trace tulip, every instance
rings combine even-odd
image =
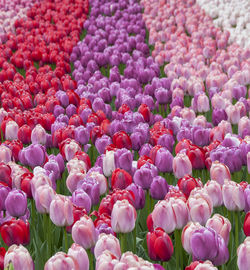
[[[60,145],[59,146],[60,151],[63,157],[68,161],[70,161],[78,151],[81,151],[81,147],[79,145],[75,140],[71,139],[67,139],[63,141],[62,141]]]
[[[216,181],[220,184],[222,185],[224,184],[224,180],[226,179],[230,180],[231,179],[231,175],[229,169],[225,164],[221,163],[218,161],[214,161],[210,169],[210,174],[211,180],[215,180]]]
[[[119,233],[126,233],[130,232],[134,229],[135,225],[136,217],[136,211],[134,207],[126,200],[123,200],[119,201],[119,200],[114,204],[113,209],[111,215],[111,225],[114,232]]]
[[[139,169],[135,171],[133,179],[134,179],[134,183],[141,186],[144,189],[149,189],[152,183],[154,175],[154,173],[150,168],[146,168],[145,165]]]
[[[131,149],[132,147],[132,143],[130,138],[127,134],[127,133],[123,131],[119,131],[114,134],[112,139],[114,144],[116,147],[122,149],[120,148],[124,148]]]
[[[83,208],[88,212],[90,211],[91,207],[91,199],[85,191],[78,189],[74,191],[72,195],[72,200],[73,204],[74,204],[79,207]]]
[[[25,193],[23,191],[14,189],[13,190],[9,192],[6,198],[5,203],[6,211],[7,209],[8,213],[14,217],[19,217],[24,215],[27,209],[27,197]]]
[[[157,228],[152,232],[148,232],[147,235],[147,243],[149,258],[155,261],[161,260],[160,261],[169,261],[173,253],[173,245],[171,239],[168,235],[163,229],[159,228]]]
[[[153,199],[160,200],[164,199],[169,189],[168,183],[167,183],[166,179],[160,176],[155,176],[157,177],[154,177],[150,187],[150,194]]]
[[[175,177],[179,179],[180,178],[184,177],[187,174],[192,175],[192,165],[187,155],[183,153],[179,153],[174,157],[173,162],[173,170]]]
[[[79,265],[76,259],[72,256],[68,255],[63,252],[57,252],[56,254],[47,261],[45,265],[44,270],[56,270],[63,269],[68,270],[72,269],[79,270]]]
[[[5,136],[6,140],[16,140],[18,137],[18,124],[14,121],[9,121],[6,125],[5,132]]]
[[[34,129],[32,130],[31,135],[31,140],[33,144],[40,144],[45,145],[46,143],[46,132],[44,128],[40,125],[36,125]]]
[[[213,207],[218,207],[222,205],[223,203],[222,190],[222,186],[217,182],[213,180],[211,180],[207,182],[204,187],[205,191],[207,192],[213,203]]]
[[[133,156],[131,152],[125,148],[122,148],[117,150],[114,155],[115,164],[116,168],[118,168],[128,171],[126,172],[130,172],[132,168],[132,166]]]
[[[237,257],[238,255],[237,262],[237,263],[239,270],[245,270],[249,269],[250,265],[249,255],[250,249],[250,237],[247,237],[242,244],[238,247],[237,252]]]
[[[226,244],[227,245],[228,245],[231,228],[231,224],[229,220],[226,218],[218,214],[214,214],[213,217],[207,220],[206,225],[207,228],[211,228],[215,230],[219,235],[221,235],[224,240]]]
[[[12,159],[12,149],[11,151],[10,147],[7,146],[3,144],[1,145],[0,146],[0,162],[2,162],[6,164],[7,163],[11,161]]]
[[[91,199],[92,205],[96,205],[99,203],[100,195],[100,190],[99,183],[94,179],[96,178],[91,177],[87,177],[85,178],[79,182],[77,187],[79,190],[79,188],[83,190],[88,194]]]
[[[134,194],[135,202],[135,207],[138,211],[138,209],[143,209],[145,205],[145,193],[142,187],[133,183],[129,185],[126,189],[126,190],[130,191]]]
[[[114,254],[107,250],[106,250],[97,258],[96,263],[96,270],[110,270],[114,269],[114,268],[119,262],[119,261]]]
[[[7,198],[9,191],[10,193],[10,188],[7,186],[0,184],[0,211],[4,210],[5,212],[6,208],[5,204],[6,196]]]
[[[18,131],[18,141],[19,139],[22,143],[26,144],[29,144],[31,141],[31,134],[32,130],[31,127],[26,124],[22,126],[21,126]]]
[[[0,164],[0,176],[1,182],[3,182],[9,186],[10,188],[12,185],[11,172],[11,168],[10,166],[5,164],[2,161]]]
[[[99,185],[100,193],[100,195],[102,195],[106,193],[107,189],[108,186],[106,177],[103,174],[96,171],[92,171],[94,172],[89,172],[88,177],[93,178],[96,180]]]
[[[46,213],[48,214],[50,210],[50,205],[52,201],[55,197],[56,196],[56,192],[54,191],[50,185],[46,184],[38,187],[35,191],[34,198],[36,206],[37,211],[40,213]]]
[[[192,190],[196,187],[201,187],[203,186],[201,181],[199,180],[201,179],[194,178],[189,175],[185,175],[185,176],[179,179],[177,184],[178,184],[179,189],[185,194],[186,198],[188,198]]]
[[[171,172],[173,168],[173,157],[171,153],[165,148],[162,147],[157,151],[155,159],[155,165],[159,170],[161,172]]]
[[[72,193],[77,189],[78,183],[84,179],[85,176],[86,175],[80,172],[77,172],[73,171],[75,172],[70,173],[67,178],[66,181],[66,185],[69,191]]]
[[[122,257],[121,256],[121,252],[119,240],[114,236],[111,234],[100,234],[95,246],[94,252],[96,260],[106,249],[112,253],[118,258]]]
[[[207,193],[206,194],[205,190],[201,190],[200,192],[197,192],[195,188],[191,193],[188,199],[187,204],[189,211],[190,215],[190,219],[195,222],[199,222],[201,225],[205,225],[206,222],[211,215],[213,211],[213,204],[211,199]]]
[[[213,265],[211,261],[208,260],[204,262],[197,261],[193,262],[188,266],[184,269],[187,270],[204,270],[202,269],[210,270],[218,270],[218,268]]]
[[[120,169],[117,169],[113,171],[111,181],[111,185],[112,189],[116,189],[116,188],[120,189],[124,189],[130,185],[131,183],[132,185],[132,178],[130,174],[124,170]]]
[[[250,217],[250,212],[248,212],[245,217],[243,227],[244,232],[247,237],[250,236],[250,220],[249,215]]]
[[[5,248],[1,247],[0,250],[0,268],[1,270],[4,269],[4,257],[6,253],[6,252]]]
[[[28,221],[24,222],[23,220],[19,219],[20,220],[11,219],[11,220],[4,222],[0,227],[0,232],[3,240],[7,246],[10,246],[14,244],[20,245],[18,244],[27,245],[28,245],[30,241],[30,230],[29,228],[30,226]]]
[[[198,230],[197,230],[193,233],[190,241],[191,245],[192,253],[195,260],[211,260],[215,265],[219,265],[223,264],[227,261],[229,257],[229,253],[223,238],[212,229],[204,227]]]
[[[190,241],[193,233],[201,228],[202,228],[202,224],[201,226],[200,223],[196,222],[190,222],[183,228],[182,232],[181,239],[183,247],[187,253],[191,254],[192,252]]]
[[[73,206],[70,200],[66,196],[60,195],[55,195],[54,199],[51,201],[49,213],[50,213],[50,218],[55,225],[60,227],[69,226],[73,223]]]
[[[77,262],[79,266],[79,269],[84,270],[88,270],[89,268],[89,259],[87,253],[84,248],[83,249],[80,245],[73,243],[71,247],[70,247],[68,251],[68,255],[74,258]]]
[[[73,225],[72,230],[72,237],[75,243],[80,245],[81,246],[85,249],[88,249],[94,246],[96,242],[98,237],[97,232],[95,228],[92,220],[87,216],[83,216]]]
[[[27,269],[28,270],[33,270],[35,269],[34,264],[32,260],[31,256],[26,248],[21,245],[12,245],[8,250],[5,255],[4,260],[4,267],[8,267],[9,264],[12,263],[14,269],[17,270]]]
[[[103,172],[106,177],[108,177],[112,175],[112,173],[115,169],[115,168],[114,151],[107,151],[103,158]]]
[[[168,200],[164,200],[160,201],[156,204],[152,213],[152,217],[154,228],[160,227],[166,231],[167,233],[171,233],[176,229],[180,229],[184,227],[187,223],[189,220],[189,212],[186,204],[185,201],[180,198],[169,198]]]

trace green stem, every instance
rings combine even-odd
[[[136,240],[137,226],[136,225],[138,224],[136,224],[134,230],[133,231],[133,235],[134,245],[133,252],[136,253]]]
[[[235,248],[237,251],[237,249],[239,245],[239,223],[238,212],[236,211],[232,212],[234,213],[235,225]]]
[[[94,258],[92,253],[90,249],[88,249],[87,252],[89,259],[89,270],[94,270]]]
[[[176,270],[179,270],[179,241],[178,237],[179,239],[179,234],[177,230],[174,231],[175,241],[175,248],[176,264]]]
[[[150,195],[149,190],[147,190],[146,195],[146,206],[147,214],[150,214],[151,212],[150,199]]]
[[[120,233],[121,248],[121,252],[124,253],[125,253],[127,248],[126,245],[126,234],[124,233]]]
[[[47,250],[48,254],[48,258],[50,258],[51,254],[51,222],[49,214],[46,214],[47,220],[47,242],[48,246]]]
[[[66,227],[64,227],[64,237],[65,251],[66,253],[68,250],[68,240]]]
[[[162,265],[164,268],[164,269],[168,269],[168,266],[166,261],[164,261],[163,260]]]

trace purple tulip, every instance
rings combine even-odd
[[[168,193],[169,189],[168,183],[167,183],[166,179],[160,176],[155,176],[157,177],[154,177],[150,187],[150,194],[152,198],[158,200],[162,200],[164,199],[166,194]]]
[[[89,214],[89,212],[91,208],[91,199],[87,193],[84,190],[78,189],[74,191],[72,195],[72,200],[73,204],[74,204],[79,207],[84,208]]]
[[[138,211],[138,209],[143,209],[145,205],[145,193],[142,187],[136,184],[133,183],[129,185],[126,189],[131,191],[132,192],[133,192],[135,199],[135,207]]]
[[[8,193],[8,194],[5,200],[5,204],[6,210],[10,215],[14,217],[18,217],[22,216],[26,213],[27,207],[27,198],[26,193],[20,190],[14,189]]]

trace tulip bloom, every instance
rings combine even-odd
[[[189,159],[187,155],[183,153],[179,153],[174,157],[173,162],[173,170],[175,177],[179,179],[180,178],[184,177],[186,174],[191,175],[192,175],[192,164]]]
[[[51,201],[49,213],[50,213],[50,218],[55,225],[60,227],[69,226],[72,224],[73,224],[74,219],[73,218],[73,205],[69,198],[65,197],[67,196],[59,195],[55,195],[54,199]]]
[[[11,220],[4,222],[0,227],[0,231],[2,238],[6,245],[10,246],[14,244],[20,245],[18,244],[27,245],[28,245],[30,241],[30,226],[28,221],[24,222],[23,220],[19,220],[11,219]]]
[[[122,169],[117,168],[119,169],[114,170],[112,174],[111,183],[112,190],[113,189],[124,189],[131,184],[132,184],[132,177],[129,173]]]
[[[166,231],[167,233],[171,233],[176,229],[180,229],[184,227],[187,223],[189,220],[189,213],[186,202],[180,198],[169,198],[168,200],[164,200],[160,201],[156,204],[152,213],[152,217],[154,228],[160,227]]]
[[[211,180],[215,180],[216,181],[221,185],[225,184],[224,183],[224,180],[228,179],[229,181],[231,178],[231,176],[229,168],[224,164],[219,162],[220,161],[214,161],[210,169],[210,176]]]
[[[115,146],[120,149],[123,148],[131,149],[132,147],[132,143],[130,138],[127,133],[123,131],[118,131],[120,132],[116,132],[113,136],[112,139]]]
[[[26,193],[20,190],[14,189],[8,193],[8,194],[5,201],[5,205],[6,209],[11,216],[15,217],[19,217],[24,215],[27,209],[27,198]]]
[[[250,237],[247,237],[242,244],[238,247],[237,252],[238,257],[237,260],[237,264],[239,268],[239,270],[248,270],[250,267]]]
[[[216,232],[222,236],[226,244],[227,245],[228,245],[231,228],[231,224],[229,220],[226,218],[218,214],[214,214],[213,217],[207,220],[206,225],[207,228],[211,228],[215,230]]]
[[[148,232],[147,235],[147,243],[149,258],[155,261],[166,261],[170,260],[173,253],[173,245],[171,239],[168,235],[163,229],[159,228],[157,228],[152,232]]]
[[[73,269],[76,270],[80,270],[79,265],[76,259],[72,256],[68,255],[63,252],[58,252],[48,260],[45,265],[44,270],[57,270],[62,269],[69,270]]]
[[[35,269],[33,260],[32,260],[31,256],[26,248],[21,245],[12,245],[8,250],[5,255],[4,260],[4,266],[5,268],[10,264],[8,263],[12,263],[14,269],[17,270],[22,270],[24,269],[29,270],[33,270]]]
[[[179,179],[177,184],[178,184],[179,189],[185,194],[186,198],[188,198],[192,190],[196,187],[201,187],[203,186],[201,180],[198,178],[193,178],[193,177],[189,175],[185,175],[185,176]]]
[[[77,244],[73,243],[71,247],[70,247],[68,251],[68,255],[74,258],[77,262],[80,270],[89,270],[89,260],[88,255],[84,248]]]
[[[46,143],[46,132],[44,128],[39,124],[40,125],[36,125],[34,129],[32,130],[31,135],[31,140],[33,144],[40,144],[45,145]]]
[[[217,181],[211,180],[209,182],[208,180],[204,187],[205,191],[207,192],[213,203],[213,207],[217,207],[222,205],[223,203],[222,191],[222,187]]]
[[[88,249],[94,246],[96,242],[98,237],[97,232],[94,225],[93,221],[88,216],[84,215],[73,225],[72,230],[72,237],[75,243],[81,245],[84,249]]]
[[[250,236],[250,212],[248,212],[245,217],[243,227],[244,232],[246,236]]]
[[[212,201],[209,196],[205,191],[197,192],[195,191],[197,190],[193,190],[190,195],[188,199],[187,204],[189,211],[191,220],[195,222],[199,222],[201,225],[205,225],[206,222],[211,215],[213,211],[213,205]]]
[[[122,257],[121,256],[121,252],[119,240],[114,236],[111,234],[104,234],[104,233],[99,235],[99,238],[95,245],[95,246],[94,252],[96,260],[105,250],[107,250],[111,252],[118,258]]]
[[[136,220],[136,216],[137,216],[135,208],[127,201],[129,200],[119,200],[114,204],[113,209],[111,215],[111,225],[114,232],[119,233],[126,233],[130,232],[134,229]]]

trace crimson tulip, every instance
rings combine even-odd
[[[250,212],[248,212],[245,217],[243,227],[244,232],[246,236],[250,236]]]
[[[28,245],[30,241],[30,225],[28,221],[29,220],[24,221],[20,219],[16,220],[14,218],[10,220],[3,223],[0,227],[0,232],[3,240],[7,246],[10,246],[14,244],[20,245],[20,244],[24,245]]]
[[[112,189],[118,188],[120,189],[124,189],[129,186],[132,182],[133,181],[132,177],[129,173],[122,169],[118,168],[117,169],[113,171],[111,181],[111,185]]]
[[[4,259],[6,252],[5,248],[3,247],[1,247],[0,250],[0,270],[3,270],[4,268]]]
[[[173,245],[171,239],[167,233],[162,229],[161,228],[157,228],[152,232],[148,232],[147,235],[147,243],[149,258],[155,261],[168,261],[170,260],[173,253]]]
[[[115,133],[112,138],[113,142],[116,147],[120,149],[123,148],[131,149],[132,147],[132,143],[130,138],[128,134],[124,131],[119,131]]]
[[[193,178],[193,177],[189,175],[185,175],[185,176],[179,179],[177,184],[178,184],[179,189],[183,192],[186,197],[187,198],[188,198],[192,190],[197,187],[201,187],[203,186],[201,180],[198,178]]]

